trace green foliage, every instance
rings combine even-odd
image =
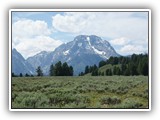
[[[82,71],[79,75],[79,76],[83,76],[84,74]]]
[[[22,77],[23,77],[23,74],[21,72],[19,76]]]
[[[112,70],[110,69],[106,69],[106,76],[112,76]]]
[[[96,68],[92,71],[91,75],[94,76],[98,76],[98,69]]]
[[[14,73],[12,73],[12,77],[17,77],[19,76]]]
[[[61,61],[60,61],[56,63],[54,67],[53,63],[50,67],[49,75],[52,76],[73,76],[73,71],[74,73],[73,68],[72,66],[68,66],[68,65],[65,61],[62,65]]]
[[[89,73],[89,66],[86,66],[85,69],[85,74]]]
[[[106,61],[100,61],[99,63],[99,67],[96,67],[95,65],[88,67],[90,66],[86,66],[85,72],[84,73],[86,74],[91,73],[91,75],[95,76],[99,76],[103,75],[100,73],[105,73],[106,76],[115,75],[123,75],[127,76],[142,75],[147,76],[148,74],[148,56],[147,54],[143,55],[144,54],[138,54],[140,55],[133,54],[132,56],[128,57],[122,57],[124,56],[118,57],[111,57]],[[98,74],[95,74],[95,72],[97,72],[96,68],[97,70],[98,68]],[[110,71],[107,69],[111,69]]]
[[[38,66],[36,70],[37,74],[37,76],[43,76],[43,72],[40,66]]]
[[[30,75],[26,73],[25,76],[25,77],[29,77]]]
[[[50,68],[49,75],[52,76],[54,76],[54,65],[52,64],[51,63]]]
[[[99,67],[98,65],[99,68],[105,65],[106,65],[106,61],[103,61],[103,60],[99,62]]]
[[[113,105],[121,103],[120,97],[119,99],[117,96],[109,97],[111,96],[104,96],[102,97],[101,97],[100,101],[102,105],[106,104],[110,105],[111,103]]]
[[[89,76],[71,77],[69,76],[55,76],[51,77],[13,77],[12,80],[12,108],[148,108],[148,77],[146,76]]]
[[[116,105],[115,104],[114,108],[130,108],[128,109],[140,108],[144,105],[143,104],[136,100],[131,98],[126,98],[123,102],[122,104]]]

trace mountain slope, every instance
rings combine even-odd
[[[34,74],[34,69],[31,64],[27,62],[19,52],[15,49],[13,49],[12,52],[12,73],[17,74],[15,75],[19,75],[21,72],[23,75],[27,73],[28,74]]]
[[[53,62],[53,64],[59,61],[63,62],[67,62],[68,64],[73,66],[75,75],[78,75],[79,72],[84,71],[85,66],[88,65],[98,64],[99,62],[99,61],[108,59],[111,56],[119,56],[121,55],[117,54],[113,47],[110,45],[108,41],[104,40],[103,41],[100,37],[93,35],[90,36],[86,35],[80,35],[76,37],[75,38],[73,41],[63,44],[57,48],[52,52],[45,53],[47,52],[39,53],[42,55],[36,55],[27,59],[27,61],[31,64],[36,68],[37,66],[41,66],[46,73],[49,71],[49,67]]]

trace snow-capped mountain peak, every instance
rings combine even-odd
[[[58,47],[53,51],[49,53],[42,52],[34,56],[27,59],[28,62],[35,68],[39,66],[40,66],[44,69],[42,70],[48,72],[49,70],[50,65],[53,63],[53,64],[59,61],[63,62],[67,62],[68,64],[73,66],[74,70],[74,74],[78,74],[79,72],[84,71],[85,66],[88,65],[98,64],[100,60],[105,60],[112,56],[119,56],[114,49],[109,43],[108,41],[104,40],[103,40],[99,37],[95,35],[79,35],[74,38],[73,41],[63,44]]]

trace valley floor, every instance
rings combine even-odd
[[[12,88],[11,95],[12,100],[11,106],[12,104],[12,109],[17,108],[21,109],[22,108],[51,108],[97,108],[116,108],[114,109],[122,108],[126,109],[143,108],[147,110],[149,102],[149,97],[148,76],[94,76],[68,77],[63,77],[12,77]]]

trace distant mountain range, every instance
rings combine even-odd
[[[65,44],[63,44],[58,47],[53,51],[49,52],[43,51],[38,54],[31,57],[29,57],[26,61],[14,48],[12,51],[12,67],[12,72],[19,74],[20,73],[26,72],[30,74],[35,74],[35,71],[38,66],[41,66],[43,70],[44,74],[46,74],[46,76],[49,72],[49,68],[51,64],[54,64],[59,61],[63,62],[67,62],[68,64],[73,66],[74,71],[74,75],[78,75],[81,71],[84,71],[86,65],[91,65],[98,64],[100,60],[105,60],[111,57],[112,56],[120,56],[114,49],[107,40],[103,40],[99,37],[94,35],[89,36],[87,35],[80,35],[76,37],[75,36],[74,40]],[[20,62],[15,62],[18,61]]]
[[[12,73],[16,74],[17,75],[21,74],[19,73],[26,74],[26,73],[29,74],[34,74],[34,67],[32,67],[32,65],[26,61],[20,53],[15,49],[13,49],[12,52]]]

